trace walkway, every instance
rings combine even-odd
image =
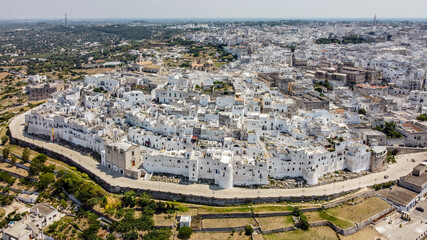
[[[138,180],[125,177],[116,172],[110,170],[90,157],[73,150],[51,142],[39,139],[24,132],[25,113],[15,117],[9,125],[12,137],[24,141],[31,143],[62,155],[68,157],[77,164],[87,169],[103,180],[113,186],[117,186],[145,190],[159,191],[163,192],[198,196],[210,198],[230,199],[235,198],[257,198],[286,197],[317,196],[332,195],[344,191],[354,190],[363,187],[390,181],[395,180],[411,172],[415,166],[427,158],[427,152],[417,153],[397,156],[397,163],[391,165],[386,171],[378,173],[374,173],[358,178],[340,182],[306,188],[284,189],[252,189],[242,188],[220,189],[214,186],[199,184],[183,185],[172,183]],[[389,176],[388,179],[384,179],[385,174]],[[415,158],[415,163],[410,160]]]

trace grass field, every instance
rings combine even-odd
[[[235,240],[249,240],[252,238],[249,236],[247,236],[243,233],[245,232],[235,232],[234,234],[230,233],[209,233],[197,232],[192,234],[190,240],[202,240],[200,239],[207,240],[228,240],[226,239]]]
[[[206,219],[202,220],[203,226],[203,228],[221,228],[236,227],[240,227],[245,226],[249,224],[256,224],[254,220],[251,218],[226,218],[224,219]]]
[[[331,228],[327,227],[317,227],[315,228],[310,228],[309,230],[305,231],[301,230],[297,230],[288,232],[279,233],[264,235],[265,240],[320,240],[318,239],[327,240],[338,240],[338,238],[335,232]]]
[[[258,213],[275,212],[291,212],[293,209],[293,207],[288,205],[282,205],[284,206],[277,205],[273,205],[275,206],[252,206],[252,209],[254,213]]]
[[[367,219],[372,216],[390,207],[389,204],[378,197],[372,197],[364,200],[360,203],[353,205],[349,205],[345,204],[334,208],[328,209],[325,211],[339,218],[348,220],[354,222],[360,222]]]
[[[264,217],[256,218],[260,226],[263,230],[269,230],[282,228],[292,226],[294,223],[292,217],[293,216],[281,216],[279,217]]]
[[[354,223],[347,221],[348,220],[341,219],[331,215],[324,211],[319,211],[319,215],[322,219],[327,220],[343,229],[346,229],[354,226]]]
[[[314,211],[316,212],[305,212],[304,214],[307,218],[308,222],[315,222],[319,221],[324,220],[320,215],[319,211]]]
[[[155,223],[155,226],[171,226],[176,223],[176,222],[175,218],[173,214],[156,214],[152,216]]]
[[[251,212],[250,208],[247,206],[229,207],[214,207],[206,206],[203,206],[199,207],[199,212],[200,214],[215,213],[247,213]]]

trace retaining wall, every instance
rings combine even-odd
[[[423,148],[407,147],[399,147],[387,146],[387,151],[394,151],[392,150],[397,149],[398,151],[397,155],[400,155],[413,153],[426,152],[427,150],[427,148]]]
[[[345,204],[345,203],[350,201],[359,199],[363,199],[375,196],[375,190],[368,190],[370,191],[360,193],[352,196],[348,198],[344,198],[340,200],[330,203],[321,206],[325,209],[327,209],[339,206]]]
[[[151,195],[155,199],[171,201],[178,201],[192,203],[215,206],[238,205],[252,203],[256,204],[261,203],[274,203],[287,201],[288,202],[299,202],[303,201],[306,202],[316,200],[323,201],[327,201],[352,192],[354,191],[348,191],[337,193],[332,195],[310,196],[299,196],[277,197],[265,197],[243,198],[224,198],[201,196],[190,194],[186,194],[166,192],[155,190],[151,190],[136,188],[122,187],[118,185],[111,185],[101,178],[94,174],[83,166],[77,163],[68,157],[54,151],[49,150],[26,141],[9,136],[12,143],[25,147],[28,147],[41,153],[43,153],[52,158],[60,160],[72,166],[85,173],[106,190],[112,193],[123,193],[132,190],[138,194],[147,193]]]

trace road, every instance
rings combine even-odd
[[[427,159],[427,152],[417,153],[397,156],[397,163],[391,165],[386,171],[378,173],[374,173],[358,178],[340,182],[317,186],[304,188],[286,189],[254,189],[240,188],[222,189],[212,186],[200,184],[182,185],[173,183],[159,182],[131,179],[110,170],[95,160],[78,152],[51,142],[39,139],[24,132],[25,113],[15,117],[9,124],[12,137],[29,142],[54,152],[67,156],[77,164],[82,166],[90,171],[113,186],[117,186],[133,188],[144,190],[150,190],[207,197],[227,199],[238,198],[254,198],[285,197],[316,196],[331,195],[340,192],[354,190],[364,187],[397,179],[411,172],[414,167],[425,159]],[[384,179],[385,174],[389,176],[388,179]],[[410,160],[415,158],[415,163]]]

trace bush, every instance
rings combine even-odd
[[[392,181],[384,183],[380,184],[377,184],[372,187],[376,190],[376,191],[381,189],[388,188],[394,185],[394,182]]]
[[[9,139],[8,136],[5,135],[1,137],[1,139],[2,145],[6,144]]]
[[[182,226],[184,227],[179,228],[178,233],[178,238],[181,239],[189,239],[191,236],[193,232],[193,231],[190,227],[186,226]]]
[[[171,235],[171,231],[170,228],[163,228],[159,230],[157,230],[155,229],[150,231],[142,237],[142,240],[169,240]]]
[[[34,176],[38,175],[44,168],[46,166],[44,165],[47,160],[47,156],[43,154],[38,154],[36,157],[35,156],[31,162],[29,169],[29,175]]]
[[[138,238],[138,233],[134,230],[131,231],[123,234],[122,237],[125,240],[137,240]]]
[[[247,225],[245,228],[245,235],[249,236],[253,234],[254,230],[252,226],[251,225]]]
[[[7,146],[6,148],[3,148],[2,155],[3,153],[3,158],[6,159],[8,159],[10,154],[10,150]]]
[[[416,119],[420,121],[424,121],[422,122],[427,121],[427,115],[426,114],[422,114],[418,116],[417,117]]]
[[[39,177],[39,182],[38,180],[37,185],[39,190],[43,190],[47,188],[48,188],[51,183],[55,182],[55,177],[54,173],[47,172],[45,173],[41,173]]]
[[[29,149],[27,148],[25,148],[22,153],[22,161],[27,162],[29,161],[30,153]]]
[[[358,114],[366,115],[367,112],[366,111],[364,108],[360,108],[358,111]]]
[[[307,220],[307,217],[306,216],[302,214],[300,217],[301,229],[304,230],[308,230],[310,225],[309,224]]]

